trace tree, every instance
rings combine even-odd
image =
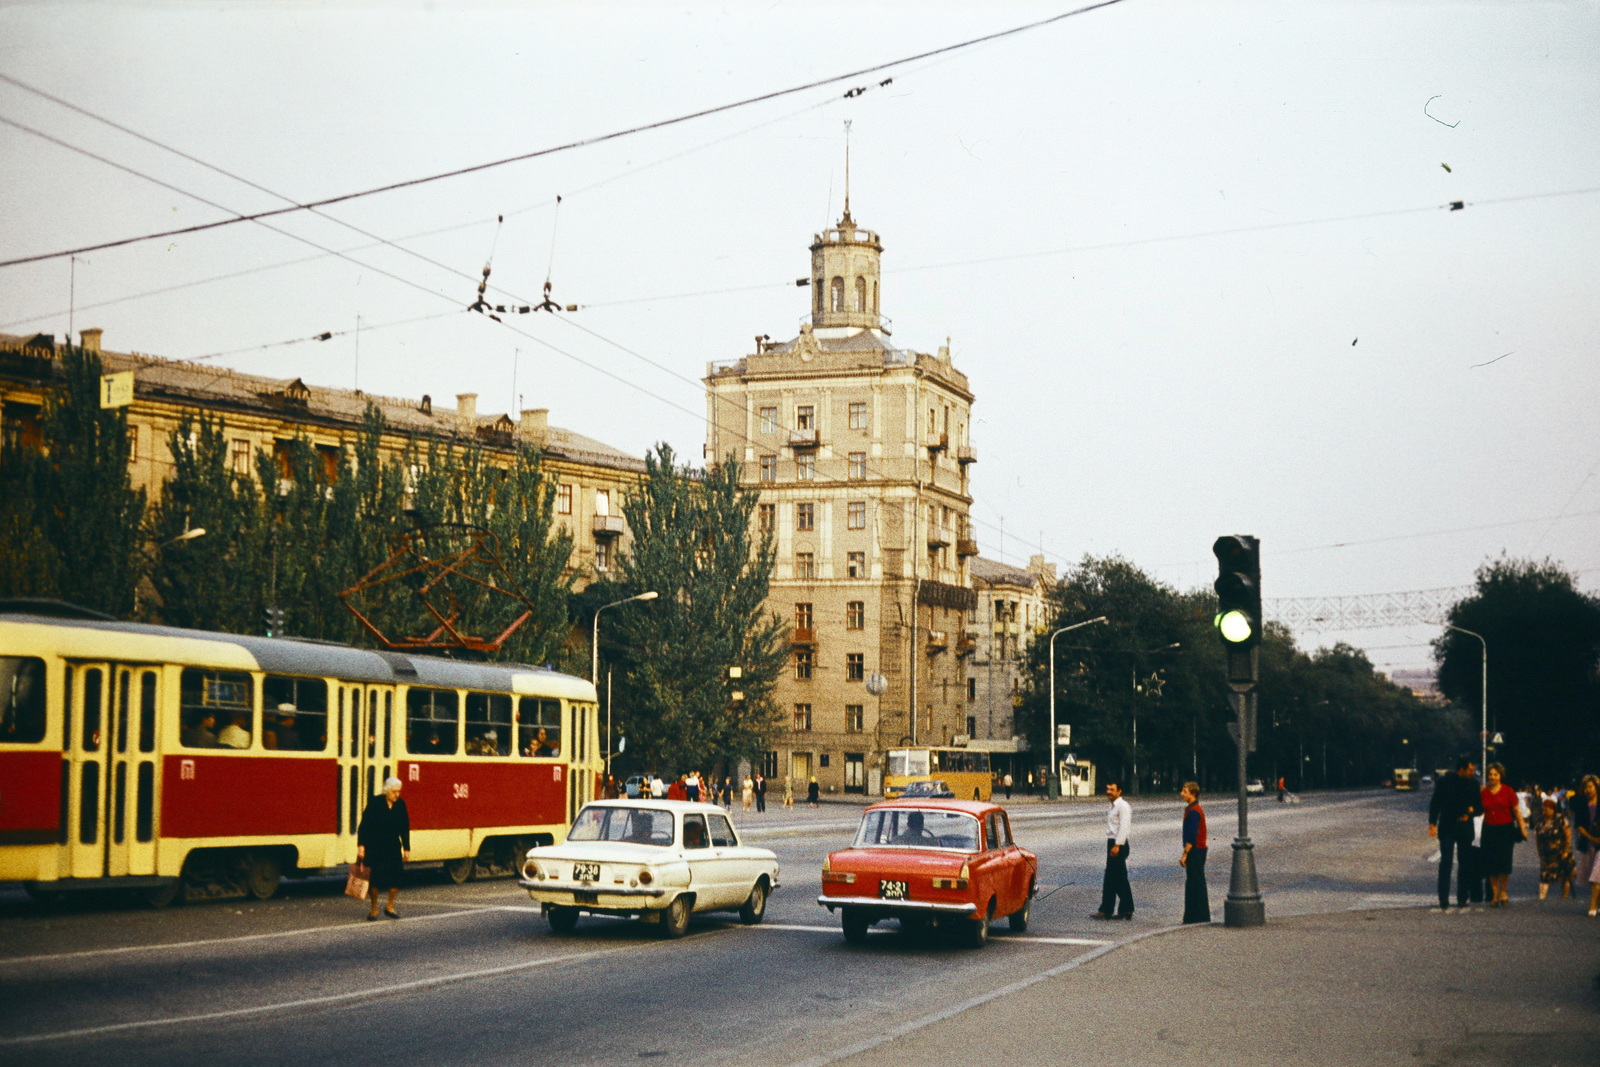
[[[780,716],[771,696],[777,676],[788,659],[782,641],[787,623],[764,608],[775,553],[769,536],[753,543],[751,519],[758,497],[739,486],[739,466],[731,457],[700,474],[677,465],[671,447],[661,443],[646,459],[646,474],[639,488],[622,503],[633,536],[631,554],[621,561],[621,595],[654,590],[659,599],[633,610],[621,609],[615,625],[631,655],[623,697],[629,752],[661,767],[708,768],[718,761],[754,756],[767,749]],[[726,671],[739,666],[743,677],[732,684]]]
[[[1489,729],[1505,735],[1500,752],[1513,779],[1565,782],[1600,763],[1600,685],[1595,674],[1600,662],[1600,599],[1579,591],[1572,574],[1555,562],[1502,557],[1479,566],[1474,594],[1454,604],[1448,615],[1449,624],[1481,634],[1487,645],[1489,684]],[[1448,629],[1433,642],[1441,692],[1473,713],[1480,709],[1483,647],[1477,639]]]

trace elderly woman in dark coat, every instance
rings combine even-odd
[[[410,849],[409,818],[405,802],[400,796],[402,784],[398,778],[390,776],[385,782],[383,795],[371,798],[359,825],[357,855],[370,869],[370,888],[371,910],[368,921],[377,920],[379,912],[379,891],[387,888],[388,898],[385,916],[398,920],[395,906],[404,862],[408,861]]]

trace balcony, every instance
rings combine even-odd
[[[945,527],[931,526],[928,532],[928,544],[930,549],[939,549],[947,546],[952,542],[949,532]]]
[[[929,629],[927,643],[927,650],[930,655],[946,651],[949,647],[949,639],[947,631],[933,630]]]
[[[788,437],[788,446],[795,450],[809,450],[816,449],[820,444],[820,431],[812,429],[789,430]]]
[[[793,632],[791,643],[794,645],[815,646],[816,642],[814,629],[810,627],[796,627]]]
[[[962,445],[957,450],[957,458],[959,463],[963,466],[976,462],[975,449],[970,445]]]
[[[956,650],[959,657],[966,657],[974,654],[977,646],[977,635],[969,632],[963,632],[958,636]]]
[[[940,452],[948,451],[949,445],[949,437],[948,433],[941,433],[935,437],[931,436],[926,446],[931,456],[935,455]]]
[[[979,555],[979,550],[976,540],[971,538],[958,538],[956,543],[958,556],[965,557],[971,557]]]
[[[626,532],[626,524],[623,516],[595,515],[593,519],[592,532],[596,538],[611,538],[620,536]]]

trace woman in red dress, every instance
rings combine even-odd
[[[1484,820],[1481,849],[1485,875],[1489,878],[1492,898],[1489,907],[1504,907],[1508,903],[1507,886],[1512,865],[1512,853],[1519,829],[1523,840],[1527,836],[1516,791],[1503,783],[1504,767],[1498,763],[1491,763],[1487,769],[1487,784],[1481,791]]]

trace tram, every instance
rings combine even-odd
[[[992,782],[989,752],[949,747],[891,749],[888,753],[887,773],[884,779],[884,794],[887,799],[897,799],[908,783],[936,779],[945,781],[957,798],[987,801],[991,798]]]
[[[218,896],[272,897],[284,875],[303,878],[355,861],[360,813],[390,775],[401,778],[411,820],[411,866],[440,866],[457,883],[474,874],[514,873],[527,847],[561,841],[574,813],[593,796],[601,767],[594,687],[588,681],[540,668],[371,651],[319,641],[234,635],[114,621],[80,609],[0,601],[0,881],[20,881],[35,897],[81,887],[138,889],[153,905]]]

